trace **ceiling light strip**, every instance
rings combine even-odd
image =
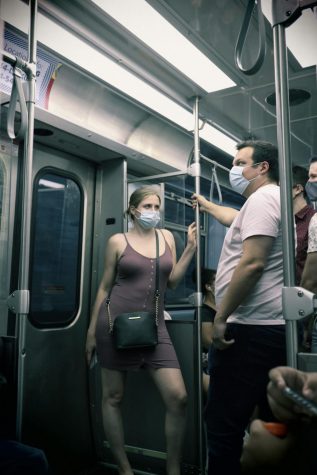
[[[127,29],[167,61],[204,90],[209,93],[237,85],[204,54],[161,15],[144,0],[92,0],[97,6]]]
[[[110,85],[152,110],[158,113],[188,131],[193,129],[193,114],[188,111],[160,92],[93,48],[86,43],[43,15],[39,12],[37,27],[38,41],[90,74]],[[3,19],[26,33],[28,29],[28,6],[17,0],[5,0],[2,11]],[[210,143],[233,156],[235,142],[229,137],[210,125],[206,125],[201,136]],[[21,12],[18,16],[17,11]]]

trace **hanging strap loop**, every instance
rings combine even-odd
[[[219,180],[217,174],[216,165],[213,165],[212,170],[212,174],[210,192],[210,201],[213,201],[213,196],[214,186],[216,186],[217,192],[218,194],[219,204],[222,204],[223,201],[221,189],[219,182]]]
[[[17,63],[13,71],[13,83],[10,102],[8,111],[7,122],[7,130],[9,137],[13,140],[20,140],[24,138],[25,132],[27,128],[28,122],[28,115],[26,103],[22,85],[22,72],[18,66],[19,64],[17,60]],[[16,135],[15,134],[14,125],[15,121],[16,107],[18,101],[20,105],[21,117],[21,122],[20,127]]]
[[[265,29],[264,17],[261,6],[261,0],[257,0],[258,26],[259,24],[259,47],[257,57],[253,65],[248,68],[244,68],[242,64],[242,55],[246,38],[251,21],[252,14],[255,4],[255,0],[249,0],[246,12],[240,32],[238,38],[235,50],[235,63],[238,69],[242,72],[247,75],[252,75],[259,71],[264,61],[265,56],[266,52]]]

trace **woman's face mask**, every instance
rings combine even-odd
[[[144,229],[148,229],[156,227],[160,220],[160,212],[158,211],[142,211],[139,216],[135,215],[135,218],[138,222]]]
[[[308,197],[310,201],[317,201],[317,182],[312,182],[308,181],[305,186],[305,189]]]
[[[258,163],[251,165],[244,167],[246,166],[233,166],[230,171],[229,178],[231,186],[237,193],[243,194],[246,189],[250,183],[260,176],[258,175],[254,178],[250,180],[246,179],[243,175],[243,170],[246,168],[251,167],[255,165],[258,165]]]

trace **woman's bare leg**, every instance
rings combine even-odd
[[[112,452],[115,459],[118,465],[120,475],[132,475],[133,473],[131,467],[124,449],[124,437],[121,410],[121,403],[124,392],[126,373],[102,368],[101,372],[102,390],[102,409],[104,430]]]
[[[186,415],[187,395],[182,375],[180,370],[175,368],[163,368],[149,371],[154,381],[159,390],[165,404],[166,410],[165,429],[167,453],[167,475],[180,475],[180,466],[183,441],[186,419]]]

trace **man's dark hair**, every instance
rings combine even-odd
[[[305,198],[307,197],[305,187],[308,179],[308,172],[305,168],[298,166],[293,166],[292,169],[292,176],[293,186],[300,184],[303,188],[303,193]],[[317,161],[317,156],[316,159]]]
[[[240,150],[247,147],[253,147],[253,153],[252,158],[254,163],[257,163],[265,161],[269,164],[269,168],[268,175],[271,180],[277,183],[279,182],[279,173],[278,154],[278,150],[276,146],[269,142],[260,140],[247,140],[237,144],[236,149]]]
[[[312,156],[309,161],[309,164],[311,164],[317,161],[317,156]]]
[[[216,270],[210,268],[206,268],[202,267],[201,270],[201,290],[204,296],[206,294],[207,290],[206,291],[206,286],[207,284],[211,284],[212,282],[215,278],[216,274]],[[195,284],[196,282],[196,269],[194,269],[192,273],[192,279]]]

